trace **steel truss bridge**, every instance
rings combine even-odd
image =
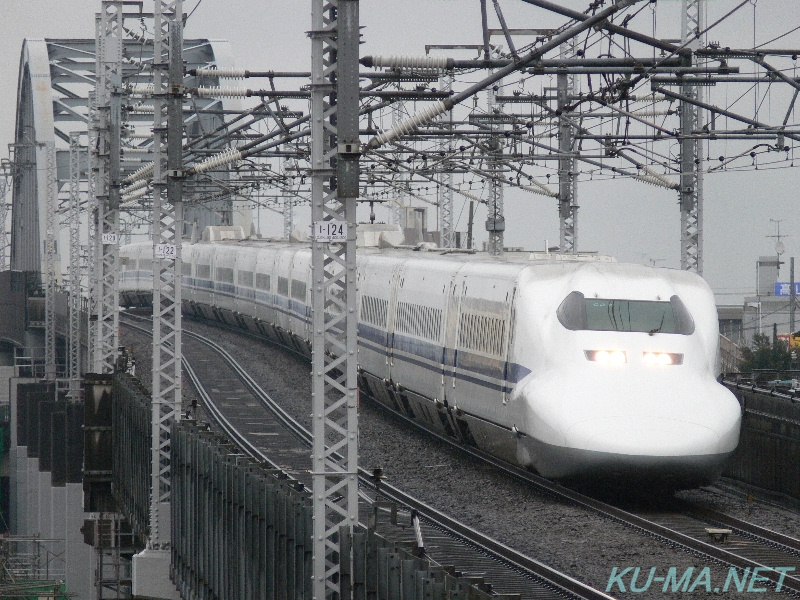
[[[297,206],[310,206],[312,223],[335,221],[347,224],[344,243],[313,237],[314,297],[314,413],[321,416],[314,456],[318,570],[314,573],[317,597],[336,593],[336,532],[354,519],[357,489],[354,482],[356,417],[355,280],[346,274],[355,263],[356,203],[387,204],[391,220],[406,227],[415,206],[436,207],[440,246],[456,246],[456,205],[469,205],[468,245],[473,246],[476,206],[485,206],[488,253],[503,254],[506,226],[503,197],[512,190],[548,199],[559,213],[559,253],[579,251],[579,188],[587,179],[628,178],[674,191],[681,225],[681,268],[703,274],[703,175],[759,160],[782,165],[800,142],[800,128],[794,118],[800,83],[793,70],[798,50],[769,47],[750,49],[711,40],[717,23],[707,21],[702,0],[683,0],[680,39],[662,40],[647,32],[650,3],[634,0],[589,3],[582,13],[545,0],[519,0],[562,17],[563,25],[551,29],[511,28],[498,1],[482,0],[483,38],[479,45],[429,45],[417,56],[363,56],[359,55],[359,0],[310,0],[312,53],[309,72],[281,71],[278,65],[259,65],[259,71],[234,68],[228,43],[184,37],[182,0],[99,0],[95,40],[27,39],[20,63],[15,139],[3,164],[0,193],[11,189],[10,228],[5,200],[0,203],[0,268],[39,273],[47,300],[66,288],[71,299],[66,352],[58,352],[54,301],[46,301],[44,346],[45,378],[67,378],[73,398],[80,397],[83,372],[111,373],[118,360],[118,247],[138,235],[154,241],[154,332],[151,512],[149,552],[169,552],[169,429],[181,410],[180,239],[199,235],[206,225],[240,225],[255,234],[251,211],[266,207],[282,216],[285,238],[298,228]],[[774,121],[724,104],[725,94],[770,99]],[[735,145],[737,151],[711,161],[718,140]],[[88,327],[80,300],[89,298]],[[742,1],[720,20],[748,4]]]

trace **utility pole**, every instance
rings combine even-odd
[[[680,167],[681,255],[681,268],[702,275],[703,269],[702,245],[703,239],[703,183],[701,141],[693,137],[693,133],[702,127],[701,108],[691,102],[683,101],[680,106]],[[682,13],[682,45],[691,50],[691,54],[683,55],[686,66],[690,68],[695,66],[695,52],[701,45],[700,33],[704,19],[704,0],[683,0]],[[681,94],[691,100],[702,101],[702,88],[688,81],[682,88]]]
[[[359,51],[359,0],[312,0],[311,163],[312,187],[312,300],[313,540],[313,597],[317,600],[351,598],[350,568],[342,568],[340,552],[340,530],[351,531],[358,524],[357,401],[356,208],[359,187],[359,87],[358,83]]]
[[[781,262],[781,256],[785,251],[785,244],[781,241],[783,237],[787,237],[787,235],[782,235],[780,229],[780,224],[783,219],[770,219],[770,222],[775,223],[777,228],[777,232],[776,235],[769,235],[765,237],[767,237],[776,239],[775,247],[777,264],[777,270],[779,273]]]
[[[792,338],[795,332],[795,314],[797,297],[795,285],[794,257],[790,257],[790,320],[789,324],[790,332],[790,346],[792,341]]]

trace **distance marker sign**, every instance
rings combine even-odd
[[[317,242],[343,242],[347,240],[347,223],[344,221],[330,220],[328,221],[316,221],[314,224],[313,239]]]

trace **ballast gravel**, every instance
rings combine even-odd
[[[675,547],[595,513],[559,499],[537,493],[524,483],[518,482],[437,441],[370,402],[362,400],[359,413],[359,463],[366,469],[381,467],[388,482],[511,547],[617,598],[701,598],[732,594],[760,599],[779,595],[762,583],[756,581],[750,591],[737,592],[734,582],[728,580],[728,568]],[[306,427],[310,427],[310,386],[309,363],[303,358],[246,335],[185,319],[184,327],[214,339],[239,361],[265,390]],[[704,502],[740,518],[795,536],[800,529],[800,513],[789,508],[757,502],[746,493],[715,487],[679,492],[678,497]],[[132,347],[137,361],[137,374],[149,386],[149,373],[141,372],[151,364],[146,339],[123,331],[125,343]],[[667,577],[671,568],[680,577],[693,568],[686,591],[674,590],[657,578]],[[196,397],[184,386],[185,407]],[[631,591],[632,578],[638,568],[637,576]]]

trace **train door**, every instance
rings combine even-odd
[[[516,274],[513,267],[498,267],[490,271],[483,267],[472,269],[468,277],[464,279],[461,291],[452,384],[447,388],[452,395],[452,402],[467,412],[489,419],[496,418],[506,398],[508,389],[507,380],[509,373],[508,349],[511,309],[515,288]]]
[[[506,317],[507,328],[505,337],[503,350],[504,364],[504,370],[502,399],[503,405],[507,404],[509,395],[514,384],[512,379],[516,374],[512,373],[513,359],[514,357],[512,352],[514,340],[516,317],[516,307],[517,281],[514,281],[514,287],[508,292],[509,298],[508,307]]]
[[[390,284],[390,296],[387,319],[387,339],[388,343],[387,352],[387,367],[389,371],[389,379],[395,380],[395,364],[396,352],[395,354],[396,333],[395,328],[398,296],[403,285],[407,264],[404,260],[394,272]]]
[[[359,365],[365,370],[377,377],[384,379],[389,379],[389,364],[390,342],[389,338],[392,288],[395,279],[393,265],[384,260],[369,257],[360,260],[358,276],[359,310],[359,323],[358,327],[359,343]]]
[[[455,374],[459,324],[459,319],[461,299],[465,292],[466,280],[460,269],[453,276],[450,283],[450,292],[448,296],[447,315],[442,371],[442,392],[441,397],[443,401],[452,396],[452,390],[455,386]]]

